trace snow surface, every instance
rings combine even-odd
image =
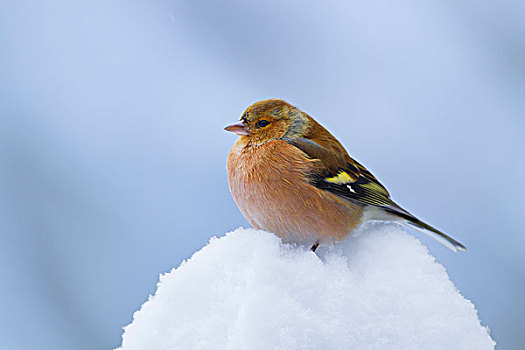
[[[221,238],[212,238],[209,244],[169,273],[162,275],[156,293],[135,313],[133,322],[125,328],[121,350],[148,349],[412,349],[495,349],[487,328],[481,326],[474,305],[462,296],[449,279],[445,270],[416,238],[407,234],[397,226],[372,224],[364,228],[361,233],[338,244],[336,248],[320,247],[316,254],[302,247],[284,244],[273,234],[252,229],[238,229]]]

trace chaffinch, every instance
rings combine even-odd
[[[461,243],[418,219],[395,203],[384,186],[362,165],[350,157],[340,142],[310,116],[297,108],[280,99],[270,99],[257,102],[246,109],[238,123],[226,127],[225,129],[240,136],[231,149],[227,161],[227,166],[230,190],[235,201],[245,218],[256,228],[273,232],[285,241],[308,245],[315,251],[319,244],[330,244],[338,241],[350,234],[363,223],[370,220],[392,221],[407,224],[434,237],[455,251],[466,249]]]

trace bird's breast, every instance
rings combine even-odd
[[[253,147],[247,146],[241,137],[233,146],[228,157],[227,165],[230,189],[233,197],[243,215],[254,227],[273,232],[285,241],[312,244],[318,241],[325,243],[341,239],[354,229],[361,223],[362,209],[360,205],[351,203],[328,192],[319,189],[310,184],[308,176],[318,164],[319,160],[311,160],[300,150],[282,140],[276,140]]]

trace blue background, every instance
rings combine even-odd
[[[159,276],[203,246],[212,237],[246,224],[229,195],[224,160],[235,137],[221,129],[238,118],[247,106],[260,99],[281,97],[311,114],[339,138],[350,153],[374,173],[402,206],[468,245],[468,252],[456,254],[421,236],[463,294],[475,303],[482,321],[503,349],[514,349],[525,343],[525,235],[522,228],[525,211],[525,1],[330,1],[321,2],[287,1],[85,1],[0,1],[0,312],[0,349],[107,349],[119,345],[122,328],[154,289]]]

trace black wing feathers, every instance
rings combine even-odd
[[[286,142],[300,149],[313,159],[318,159],[323,163],[323,167],[316,173],[310,174],[312,184],[318,188],[331,192],[341,197],[356,201],[365,204],[379,207],[408,219],[417,219],[392,201],[387,190],[366,168],[346,154],[342,156],[336,155],[332,152],[324,147],[309,139],[303,138],[294,139],[288,138],[283,138]]]
[[[300,149],[304,152],[311,158],[320,160],[323,166],[316,172],[310,174],[311,183],[318,188],[332,193],[338,196],[364,204],[374,206],[405,219],[412,225],[417,228],[433,232],[440,241],[455,251],[466,249],[464,245],[429,225],[421,221],[395,203],[390,199],[390,195],[386,189],[366,168],[346,154],[340,155],[334,155],[334,152],[321,146],[312,140],[301,138],[303,139],[283,139],[288,143]]]

